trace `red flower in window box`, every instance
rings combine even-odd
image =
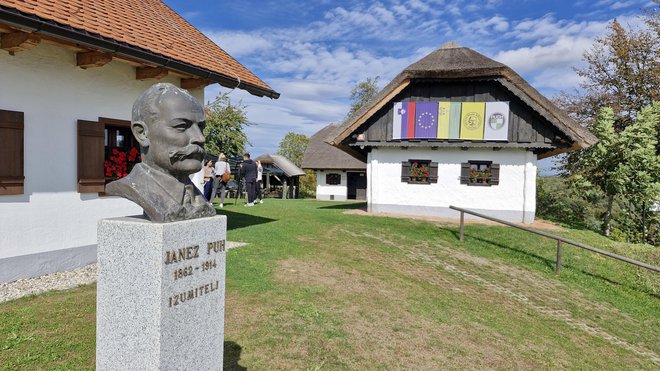
[[[429,172],[429,168],[428,164],[420,164],[417,162],[413,162],[410,169],[410,176],[416,178],[428,178],[430,173]]]
[[[115,147],[111,152],[111,154],[108,159],[104,162],[105,176],[112,179],[119,179],[125,177],[131,171],[135,164],[141,161],[141,158],[139,152],[136,148],[131,148],[128,152],[120,151]]]

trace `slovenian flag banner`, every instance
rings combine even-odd
[[[437,102],[417,102],[415,109],[415,138],[424,139],[437,139],[438,123],[438,109],[439,107]]]
[[[407,139],[438,139],[461,140],[481,140],[504,141],[508,140],[509,102],[395,102],[394,106],[392,126],[392,139],[396,140]]]
[[[484,136],[484,126],[485,102],[463,102],[462,105],[460,139],[465,140],[483,140]]]
[[[415,139],[415,102],[400,102],[394,104],[393,125],[393,139]]]
[[[500,141],[508,141],[509,113],[509,102],[486,102],[485,124],[484,137],[485,140]]]

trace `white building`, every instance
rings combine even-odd
[[[103,191],[107,180],[103,164],[114,148],[126,153],[133,146],[129,120],[133,101],[154,82],[170,82],[187,89],[203,103],[205,85],[216,83],[244,89],[256,95],[275,97],[279,95],[160,1],[105,0],[85,2],[61,0],[54,7],[51,1],[20,2],[0,0],[0,179],[0,283],[80,266],[96,261],[96,225],[101,218],[141,214],[143,210],[124,198],[104,196]]]
[[[328,135],[327,142],[352,154],[360,153],[366,161],[368,182],[366,192],[369,211],[449,217],[459,216],[449,206],[454,205],[515,222],[531,223],[535,218],[537,160],[571,150],[588,147],[597,141],[594,136],[571,119],[509,68],[470,49],[449,43],[405,69],[355,115]]]
[[[364,160],[360,159],[360,155],[354,156],[328,144],[324,141],[328,135],[337,129],[338,125],[330,124],[312,136],[305,152],[302,167],[306,169],[314,170],[316,174],[316,200],[365,200],[367,187],[366,164]]]

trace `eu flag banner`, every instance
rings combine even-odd
[[[449,139],[450,110],[450,102],[438,102],[438,122],[437,139]]]
[[[483,140],[484,136],[484,124],[485,102],[463,102],[462,107],[461,122],[460,139],[467,140]]]
[[[450,102],[450,110],[449,133],[449,139],[459,139],[460,135],[460,131],[461,113],[462,106],[461,102]]]
[[[424,139],[434,139],[437,137],[438,119],[438,109],[439,107],[437,102],[417,102],[415,110],[415,138]]]
[[[508,141],[509,113],[509,102],[486,102],[484,138],[486,140],[501,141]]]

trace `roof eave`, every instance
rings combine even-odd
[[[23,13],[15,9],[0,5],[0,22],[22,29],[79,44],[84,46],[129,58],[136,61],[168,68],[174,71],[188,74],[214,82],[226,87],[243,89],[256,96],[277,99],[281,95],[277,92],[245,82],[239,79],[215,72],[135,46],[83,30],[68,26],[33,15]]]

